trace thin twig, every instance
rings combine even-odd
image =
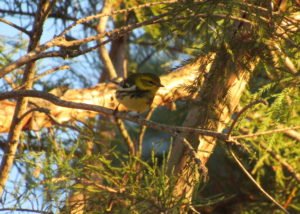
[[[116,122],[121,134],[125,141],[128,147],[130,155],[133,156],[137,153],[136,152],[135,145],[130,136],[122,120],[118,118],[115,118]]]
[[[2,18],[0,18],[0,21],[7,24],[16,29],[24,33],[30,37],[31,36],[31,32],[30,32],[23,28],[9,21]]]
[[[19,97],[32,97],[41,98],[47,100],[55,105],[64,107],[69,108],[85,110],[92,111],[100,113],[107,115],[113,115],[119,118],[134,122],[142,125],[168,133],[169,133],[173,136],[178,137],[184,134],[193,135],[204,135],[213,137],[223,141],[233,140],[257,136],[265,134],[272,134],[272,133],[285,131],[287,130],[300,129],[300,126],[295,127],[291,127],[268,131],[255,134],[236,136],[232,136],[229,140],[227,134],[220,133],[215,131],[208,130],[196,128],[177,126],[172,126],[158,123],[151,121],[146,120],[142,117],[138,115],[134,116],[130,115],[125,112],[116,112],[112,109],[96,105],[81,103],[74,102],[62,100],[58,97],[52,94],[46,92],[31,90],[18,90],[20,91],[15,91],[0,93],[0,100],[7,99],[15,99]]]
[[[188,141],[185,137],[182,141],[184,144],[188,149],[192,155],[194,160],[198,166],[199,169],[201,173],[204,177],[206,176],[208,171],[204,164],[202,164],[201,160],[199,158],[196,151],[193,147]]]
[[[251,138],[264,135],[272,134],[280,132],[284,132],[286,131],[300,129],[300,126],[297,126],[293,127],[289,127],[283,128],[262,132],[251,134],[235,136],[230,137],[233,139],[237,139],[236,140],[238,139]]]
[[[79,24],[81,24],[90,21],[94,19],[100,18],[106,16],[118,15],[123,13],[127,13],[135,10],[144,8],[149,7],[160,4],[170,4],[178,2],[183,0],[169,0],[171,1],[167,1],[153,2],[140,5],[130,8],[110,12],[102,13],[95,15],[89,16],[78,20],[65,29],[62,33],[57,36],[62,36],[64,35],[74,27]]]
[[[141,126],[140,128],[138,140],[138,156],[140,157],[142,156],[143,144],[143,140],[147,127],[148,126]],[[151,117],[155,109],[154,107],[151,107],[147,114],[145,118],[145,120],[150,120]]]
[[[19,119],[18,117],[18,122],[20,122],[29,114],[35,111],[42,112],[46,114],[49,114],[49,110],[45,108],[39,107],[35,108],[33,108],[24,113]]]
[[[51,116],[50,113],[46,113],[46,114],[49,118],[51,121],[52,122],[57,125],[63,127],[71,129],[80,133],[83,134],[81,130],[75,126],[64,124],[60,123]]]
[[[289,205],[293,200],[295,198],[298,187],[294,186],[291,192],[291,193],[283,206],[284,208],[285,206],[285,208],[289,206]]]
[[[53,214],[53,212],[49,212],[40,210],[27,209],[19,208],[0,208],[0,212],[3,211],[13,211],[28,212],[36,213],[49,214]]]
[[[35,81],[46,75],[47,75],[59,70],[65,70],[71,68],[67,65],[63,65],[63,66],[56,67],[49,70],[39,75],[38,75],[29,81]],[[15,90],[19,90],[23,88],[24,88],[25,84],[23,84],[15,88],[13,89]]]
[[[125,189],[126,188],[122,188],[118,189],[118,190],[111,187],[96,183],[90,180],[83,178],[77,178],[76,180],[80,182],[81,183],[89,185],[93,185],[98,188],[106,191],[112,193],[120,193],[118,194],[124,193]]]
[[[217,138],[221,140],[227,140],[227,135],[218,132],[207,130],[195,128],[178,126],[171,126],[150,121],[145,120],[144,118],[138,115],[134,116],[128,114],[124,112],[116,112],[112,109],[111,109],[96,105],[82,103],[78,103],[69,101],[62,100],[58,97],[52,94],[46,92],[31,90],[20,90],[16,91],[0,93],[0,100],[13,98],[24,97],[32,97],[41,98],[47,100],[56,105],[69,108],[86,110],[98,112],[107,115],[113,115],[119,118],[134,122],[143,125],[169,133],[176,137],[182,134],[186,134],[205,135]]]
[[[242,108],[242,109],[237,115],[233,121],[229,129],[227,135],[229,140],[231,136],[231,134],[238,120],[244,112],[246,112],[248,109],[257,104],[262,103],[266,105],[267,105],[267,102],[265,100],[261,99],[260,99],[258,100],[257,100],[249,104]]]
[[[280,209],[285,213],[288,214],[290,213],[282,206],[270,195],[262,188],[252,176],[247,170],[237,157],[233,151],[231,146],[232,145],[228,144],[228,150],[232,157],[233,157],[235,161],[241,169],[245,174],[252,182],[263,194],[265,196]]]
[[[234,160],[240,168],[247,176],[256,187],[273,203],[284,212],[288,214],[289,212],[283,207],[270,195],[262,188],[247,170],[243,164],[241,163],[235,154],[232,149],[232,144],[227,144],[227,147],[229,152],[233,158]],[[241,115],[245,112],[250,108],[255,105],[259,103],[263,103],[263,104],[267,105],[267,103],[265,100],[259,99],[261,100],[257,100],[245,106],[237,115],[230,127],[227,135],[228,141],[229,139],[233,139],[236,141],[237,138],[231,137],[231,135],[232,131]]]

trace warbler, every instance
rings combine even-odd
[[[150,73],[134,73],[129,75],[126,79],[119,83],[116,92],[116,97],[119,103],[126,107],[127,110],[136,112],[141,113],[149,110],[154,98],[156,93],[160,87],[165,87],[161,83],[160,79],[157,75]],[[119,108],[117,107],[116,111]]]

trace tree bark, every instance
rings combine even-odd
[[[210,70],[205,79],[202,87],[192,104],[184,122],[183,126],[202,128],[221,132],[230,119],[236,108],[247,83],[251,72],[257,63],[257,59],[253,53],[258,50],[251,50],[239,47],[238,42],[235,42],[231,47],[235,47],[233,55],[237,56],[233,62],[232,57],[225,48],[219,51]],[[180,138],[175,140],[169,162],[169,169],[174,168],[174,174],[179,177],[174,192],[174,197],[182,197],[190,201],[192,200],[192,195],[195,185],[199,181],[200,176],[205,177],[206,171],[199,172],[193,158],[188,155],[189,151],[185,147]],[[204,169],[207,161],[213,152],[216,145],[216,139],[208,136],[186,136],[188,140],[197,151],[198,158],[200,159]],[[239,43],[247,43],[247,40],[240,40]],[[186,206],[182,211],[186,211]]]

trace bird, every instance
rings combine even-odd
[[[165,87],[161,83],[160,78],[156,74],[150,73],[144,73],[132,73],[125,79],[118,84],[116,92],[116,99],[120,103],[115,110],[117,111],[120,104],[121,104],[125,107],[127,111],[133,111],[139,113],[147,112],[150,108],[157,91],[161,87]]]

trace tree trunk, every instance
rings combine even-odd
[[[182,126],[195,127],[221,132],[230,119],[236,108],[247,83],[251,72],[254,68],[258,58],[253,57],[254,48],[250,49],[240,46],[247,46],[247,40],[241,40],[232,44],[233,50],[233,54],[229,54],[226,48],[222,48],[218,53],[209,72],[206,77],[200,90],[192,104],[184,122]],[[175,140],[169,162],[169,168],[175,167],[173,173],[179,177],[174,192],[174,197],[181,197],[191,201],[193,192],[195,185],[199,180],[200,176],[205,176],[206,172],[202,170],[202,173],[197,170],[197,166],[192,157],[188,155],[189,151],[185,147],[180,138]],[[198,158],[204,166],[213,152],[216,142],[215,138],[204,136],[186,136],[188,140],[197,151]],[[183,208],[183,213],[188,208]],[[232,56],[236,56],[234,60]]]

